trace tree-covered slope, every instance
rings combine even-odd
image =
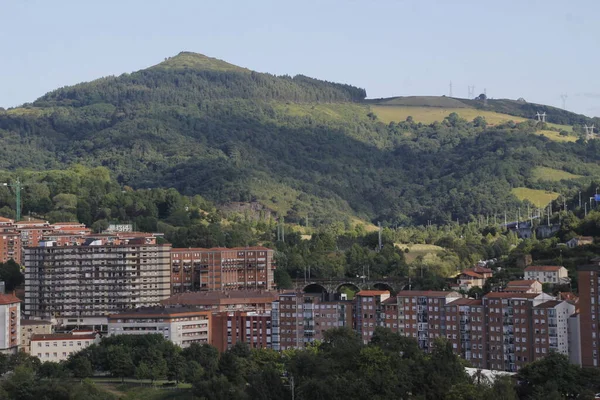
[[[597,143],[556,143],[533,133],[540,127],[530,123],[497,125],[489,130],[481,119],[469,123],[453,115],[443,121],[427,125],[410,122],[383,124],[364,102],[367,92],[356,87],[317,80],[303,76],[277,76],[255,72],[197,54],[182,53],[148,69],[58,89],[23,107],[0,111],[0,169],[59,169],[76,163],[109,168],[120,183],[137,188],[174,187],[186,194],[201,194],[218,203],[234,201],[259,201],[291,222],[299,222],[308,216],[313,223],[347,219],[353,215],[394,224],[432,221],[467,220],[471,215],[500,214],[505,208],[517,209],[519,202],[510,192],[511,188],[525,186],[558,191],[572,183],[540,181],[532,172],[539,165],[583,175],[582,182],[597,173]]]

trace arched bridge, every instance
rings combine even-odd
[[[374,279],[352,278],[321,278],[307,280],[301,279],[295,279],[295,286],[297,290],[301,290],[305,292],[334,294],[339,293],[343,287],[348,287],[357,291],[370,289],[373,290],[389,290],[393,295],[400,291],[408,288],[408,278],[388,278]]]

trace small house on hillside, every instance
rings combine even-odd
[[[580,246],[588,245],[593,244],[594,240],[593,241],[593,237],[589,236],[577,236],[579,237],[575,237],[565,243],[570,248],[574,248]]]

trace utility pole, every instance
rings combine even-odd
[[[453,97],[452,85],[452,81],[450,81],[449,88],[449,97]]]
[[[565,111],[566,109],[566,102],[568,95],[566,94],[562,94],[560,95],[562,102],[562,107]]]
[[[4,186],[11,187],[15,189],[16,201],[16,218],[15,222],[17,222],[21,220],[21,195],[22,183],[21,183],[19,178],[17,178],[15,182],[15,183],[10,184],[6,183],[1,184]]]
[[[379,230],[378,231],[378,247],[377,251],[379,251],[381,250],[383,246],[382,245],[382,229],[381,224],[382,223],[378,222],[378,226]]]
[[[581,198],[581,191],[579,191],[579,207],[580,209],[582,205]]]
[[[550,226],[550,219],[551,207],[551,203],[548,207],[547,212],[547,218],[548,226]]]

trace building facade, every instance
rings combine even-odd
[[[270,311],[273,303],[278,297],[278,293],[273,291],[251,290],[242,290],[238,291],[223,291],[178,293],[162,301],[161,304],[167,307],[189,306],[202,310],[214,312],[232,312],[239,311],[265,313]]]
[[[0,294],[0,352],[6,354],[12,354],[18,352],[20,323],[21,301],[13,294]]]
[[[170,294],[169,254],[171,245],[156,244],[144,239],[138,240],[132,239],[118,245],[106,245],[99,241],[91,240],[80,246],[52,246],[53,242],[49,242],[42,246],[25,248],[24,254],[25,276],[25,291],[24,314],[30,318],[62,319],[91,319],[139,307],[158,305],[160,301],[168,298]]]
[[[190,291],[241,290],[273,290],[275,286],[273,276],[274,267],[273,260],[273,250],[263,247],[250,247],[246,248],[213,248],[209,249],[197,248],[175,248],[171,250],[171,273],[172,293],[178,293]]]
[[[487,367],[487,334],[485,314],[483,307],[483,303],[481,299],[474,299],[460,298],[444,304],[445,311],[446,327],[445,325],[446,338],[451,344],[454,352],[470,362],[475,367],[483,369]]]
[[[316,340],[323,340],[325,330],[341,327],[352,327],[352,303],[344,300],[332,301],[325,301],[321,294],[311,293],[286,293],[279,295],[279,300],[272,306],[276,312],[272,314],[272,325],[276,328],[272,341],[282,350],[294,348],[302,348]]]
[[[549,300],[538,305],[533,308],[532,327],[533,340],[532,347],[533,345],[532,357],[534,362],[552,352],[557,352],[569,356],[570,351],[569,344],[569,319],[575,312],[575,305],[567,301]]]
[[[581,363],[583,367],[596,367],[600,365],[600,355],[599,351],[600,335],[600,260],[594,259],[591,264],[578,267],[579,307],[580,336],[581,356]]]
[[[50,321],[38,320],[28,320],[22,319],[20,322],[20,350],[26,353],[30,354],[30,343],[32,335],[47,335],[52,333],[53,329],[52,325]]]
[[[255,312],[222,312],[213,314],[211,324],[211,344],[216,347],[219,351],[223,352],[229,349],[237,343],[242,342],[248,344],[250,348],[272,348],[272,321],[271,314],[259,314]]]
[[[157,307],[153,308],[142,308],[131,311],[110,315],[108,319],[108,336],[127,335],[160,334],[175,344],[183,348],[188,347],[193,343],[206,344],[210,343],[211,321],[211,313],[190,308],[168,308]]]
[[[30,354],[39,358],[42,363],[47,361],[56,362],[66,361],[70,355],[74,354],[100,341],[100,336],[92,331],[73,331],[75,332],[64,334],[60,333],[52,334],[36,334],[32,335],[30,343]]]
[[[524,269],[525,274],[524,279],[527,280],[536,280],[542,283],[558,284],[567,283],[569,282],[568,273],[567,268],[560,266],[529,266]]]
[[[535,280],[517,280],[513,281],[509,281],[504,291],[507,292],[532,293],[542,293],[542,285],[539,281]]]

